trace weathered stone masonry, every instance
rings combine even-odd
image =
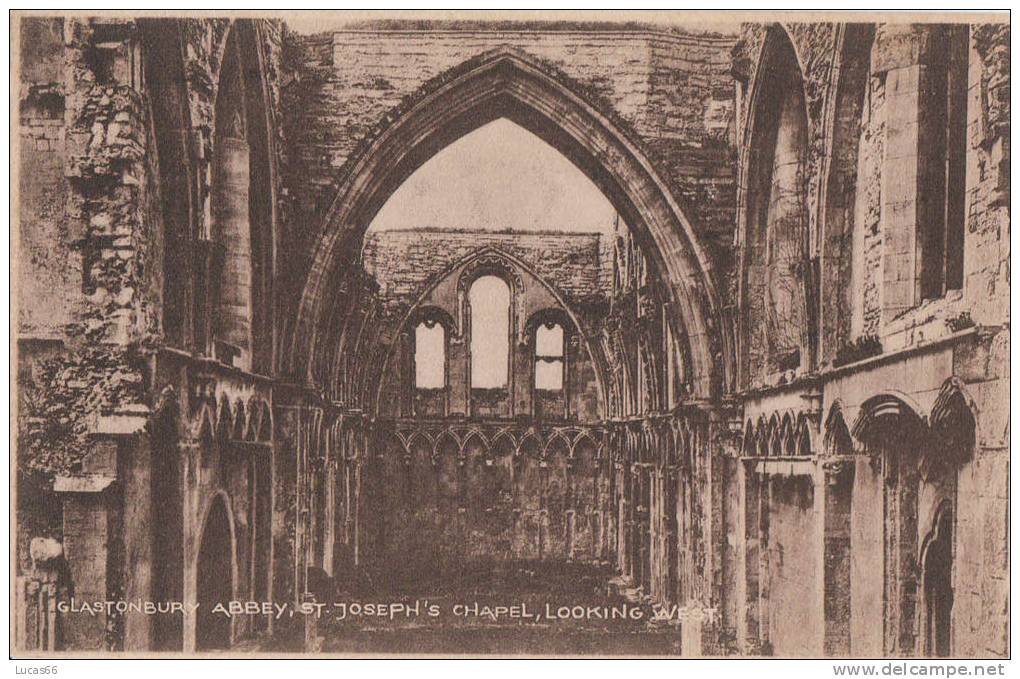
[[[681,605],[683,653],[861,656],[1008,656],[1009,118],[1009,24],[750,24],[728,35],[631,25],[381,22],[303,36],[277,21],[73,19],[20,19],[18,294],[18,644],[23,648],[195,651],[302,631],[262,616],[59,616],[50,604],[73,589],[78,599],[299,601],[384,582],[399,588],[424,567],[453,572],[515,560],[612,564],[630,595]],[[523,126],[562,152],[602,189],[621,216],[613,235],[420,230],[364,235],[375,213],[405,178],[440,148],[500,116]],[[471,383],[471,284],[484,275],[501,279],[510,291],[507,384],[482,390]],[[415,386],[415,331],[442,328],[442,386]],[[534,387],[542,361],[564,366],[558,390]],[[559,327],[563,351],[543,357],[536,333]]]

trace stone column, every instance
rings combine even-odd
[[[239,367],[251,369],[251,317],[252,313],[251,292],[252,281],[249,191],[249,148],[245,141],[224,136],[216,140],[212,201],[215,239],[225,250],[223,270],[220,279],[219,298],[215,337],[218,342],[216,349],[218,357]]]
[[[110,485],[117,479],[110,469],[106,474],[93,474],[87,477],[58,477],[54,483],[54,490],[62,496],[64,549],[71,581],[74,586],[75,601],[104,601],[109,599],[110,560],[107,546],[111,539],[117,493]],[[95,615],[65,614],[60,618],[64,648],[69,650],[86,649],[99,650],[108,648],[106,631],[107,617],[105,613]]]
[[[696,604],[683,607],[680,614],[681,638],[681,656],[686,657],[698,657],[716,655],[719,650],[716,642],[717,634],[717,618],[713,610]]]
[[[151,481],[148,441],[140,435],[148,419],[149,409],[143,405],[125,405],[110,414],[98,416],[90,425],[91,451],[83,458],[81,475],[56,477],[53,491],[63,495],[64,550],[77,602],[113,601],[151,598],[152,548]],[[71,649],[122,648],[126,650],[148,650],[151,639],[151,617],[140,613],[108,616],[104,612],[94,616],[71,614],[63,618],[65,645]]]

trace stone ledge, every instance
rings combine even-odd
[[[102,475],[90,475],[88,476],[57,476],[54,481],[53,488],[54,492],[61,493],[100,493],[107,489],[116,479],[115,477]]]
[[[89,435],[94,437],[113,436],[131,436],[141,433],[148,422],[151,411],[148,406],[141,404],[127,404],[110,413],[97,415],[89,427]]]

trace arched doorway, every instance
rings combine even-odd
[[[953,567],[952,540],[952,508],[947,500],[939,507],[922,553],[922,576],[924,599],[924,655],[930,657],[948,657],[951,653],[951,615],[953,603],[952,571]]]
[[[199,605],[197,612],[196,648],[200,650],[228,649],[231,641],[230,617],[214,611],[218,603],[225,606],[233,597],[233,545],[228,511],[223,497],[218,495],[213,500],[203,529],[197,564],[197,601]]]
[[[918,461],[930,434],[915,402],[902,392],[884,392],[865,400],[851,432],[868,456],[876,460],[879,473],[870,475],[860,464],[855,470],[855,484],[851,502],[852,530],[858,538],[851,543],[854,563],[883,563],[881,569],[854,570],[851,564],[852,620],[885,619],[880,642],[878,626],[861,626],[852,630],[852,652],[856,655],[870,654],[879,650],[884,655],[917,655],[921,631],[918,626],[920,602],[917,592],[921,588],[919,554],[921,528],[919,497],[923,488]],[[877,541],[856,532],[855,523],[872,532],[876,526],[883,526],[882,552],[877,551]]]

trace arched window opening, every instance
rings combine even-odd
[[[564,333],[563,328],[559,323],[551,322],[539,326],[536,331],[535,346],[535,388],[540,390],[555,391],[562,391],[564,383]]]
[[[415,350],[414,354],[415,372],[415,385],[417,389],[443,389],[446,385],[446,337],[445,328],[435,320],[423,320],[415,328]]]
[[[765,312],[767,339],[770,355],[780,369],[788,369],[799,365],[800,335],[805,319],[803,288],[804,237],[806,229],[802,190],[806,143],[806,127],[804,119],[804,102],[798,83],[792,83],[783,97],[771,166],[765,251],[766,273],[766,303]]]
[[[193,160],[186,130],[191,130],[190,113],[187,103],[181,34],[177,28],[169,29],[165,23],[157,19],[146,19],[138,22],[143,35],[145,79],[149,92],[159,94],[150,98],[155,147],[154,159],[158,166],[163,230],[162,267],[163,277],[162,296],[163,328],[166,341],[177,348],[191,348],[192,298],[194,245],[193,212],[196,204]]]
[[[471,325],[471,385],[473,389],[506,389],[508,384],[509,349],[510,290],[506,282],[497,276],[485,275],[473,282],[469,291],[469,298]]]
[[[817,262],[810,260],[808,251],[807,168],[807,118],[803,84],[799,64],[790,40],[781,29],[773,29],[758,89],[749,169],[749,184],[747,197],[748,251],[744,298],[749,320],[746,355],[749,384],[767,382],[778,372],[809,368],[812,357],[812,301],[807,292],[815,296]]]
[[[866,265],[870,245],[881,233],[876,222],[881,218],[880,195],[862,188],[880,183],[885,117],[880,114],[881,89],[885,81],[871,71],[871,56],[875,33],[875,26],[863,24],[847,24],[844,29],[833,115],[832,148],[826,192],[826,213],[822,225],[821,304],[824,323],[822,339],[823,362],[832,362],[837,351],[852,339],[872,332],[880,302],[875,277],[881,275]]]
[[[208,513],[200,542],[197,566],[197,602],[199,606],[196,624],[196,646],[198,650],[225,649],[231,646],[231,625],[229,617],[217,615],[214,611],[216,605],[232,599],[235,595],[232,575],[234,564],[233,541],[228,510],[222,497],[216,496]]]
[[[921,257],[921,300],[941,297],[949,290],[963,288],[963,259],[965,216],[969,27],[965,24],[941,26],[935,29],[929,74],[928,100],[921,109],[928,114],[930,125],[921,147],[930,149],[925,186],[929,201],[926,219],[920,221],[919,246]]]

